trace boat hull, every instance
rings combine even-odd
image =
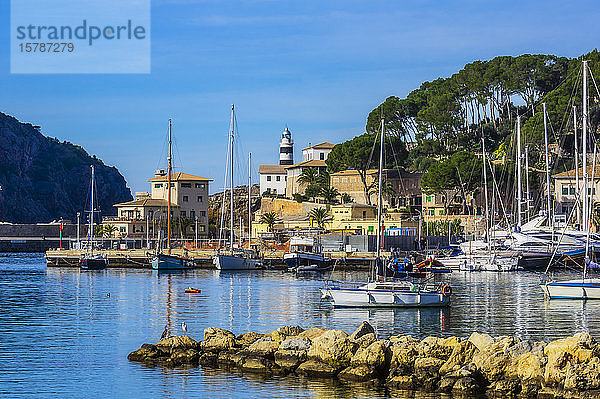
[[[555,282],[542,283],[541,286],[548,299],[564,299],[585,300],[589,299],[592,300],[600,299],[600,279],[577,279],[575,280],[571,280]]]
[[[177,256],[171,255],[159,254],[152,259],[152,269],[157,270],[181,270],[186,269],[190,267],[188,260]]]
[[[422,292],[400,291],[391,292],[365,289],[359,288],[354,289],[329,287],[321,290],[324,297],[329,297],[335,307],[444,307],[450,305],[450,297],[440,293],[428,292]]]
[[[332,260],[326,258],[321,254],[314,254],[293,252],[284,254],[284,261],[288,269],[295,269],[298,271],[317,271],[328,270],[332,265]]]
[[[219,254],[221,255],[216,255],[213,259],[215,265],[218,270],[254,270],[262,268],[262,261],[258,259],[249,258],[230,255],[223,255]]]
[[[83,258],[85,259],[80,259],[79,264],[81,270],[100,270],[106,268],[108,263],[106,259],[104,258],[88,258],[90,259]]]

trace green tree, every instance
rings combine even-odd
[[[379,135],[375,133],[365,133],[350,140],[337,145],[333,148],[326,161],[330,172],[335,172],[348,169],[353,169],[358,171],[367,203],[370,205],[370,195],[377,182],[369,179],[369,169],[378,168],[379,158]],[[390,136],[386,138],[384,149],[385,158],[384,163],[385,168],[403,167],[405,163],[408,153],[404,144],[399,137]]]
[[[103,235],[104,230],[104,226],[102,225],[96,225],[93,230],[95,238],[96,237],[102,237]]]
[[[190,228],[194,222],[188,217],[184,216],[182,216],[178,218],[177,223],[178,226],[180,231],[180,236],[182,239],[186,237],[188,232]]]
[[[267,226],[269,232],[273,232],[274,227],[280,220],[276,213],[274,212],[269,212],[262,214],[259,219],[259,223],[263,224]]]
[[[351,203],[353,201],[351,196],[347,193],[342,193],[341,196],[341,202],[344,204]]]
[[[105,237],[109,238],[113,237],[115,232],[118,230],[117,227],[111,224],[105,224],[107,225],[103,225],[103,227],[102,231]]]
[[[337,202],[337,197],[340,195],[337,189],[333,187],[322,187],[319,195],[325,199],[327,203],[331,204],[335,202]]]
[[[313,223],[317,223],[319,228],[324,228],[327,222],[329,222],[332,218],[328,208],[321,207],[315,208],[311,210],[308,214],[309,218],[311,219]]]

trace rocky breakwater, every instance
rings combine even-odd
[[[372,326],[365,322],[350,335],[340,330],[313,328],[305,330],[297,326],[285,326],[266,334],[251,332],[235,335],[229,331],[213,327],[205,329],[203,341],[198,342],[187,336],[173,336],[152,344],[145,344],[139,349],[129,354],[128,360],[171,368],[198,365],[228,369],[233,368],[247,372],[265,374],[295,374],[313,378],[332,378],[383,385],[393,389],[434,391],[462,395],[486,394],[490,396],[514,396],[547,398],[570,397],[600,397],[600,347],[588,333],[581,333],[549,343],[523,340],[513,337],[493,337],[475,332],[467,339],[456,337],[429,337],[419,340],[407,335],[398,335],[379,341]]]

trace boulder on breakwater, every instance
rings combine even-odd
[[[513,396],[547,398],[579,397],[584,398],[600,397],[600,345],[586,332],[547,343],[525,340],[514,337],[493,337],[475,332],[467,339],[456,337],[443,338],[431,337],[419,340],[407,335],[396,335],[384,340],[378,340],[372,327],[364,322],[351,336],[340,330],[313,327],[307,331],[297,326],[286,326],[265,334],[253,332],[236,335],[229,331],[213,327],[204,330],[204,340],[198,342],[186,335],[169,337],[154,344],[145,344],[128,355],[128,360],[170,368],[201,365],[271,375],[292,373],[312,378],[332,378],[385,385],[391,388],[441,392],[464,396],[486,393],[490,396]]]

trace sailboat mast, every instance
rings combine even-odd
[[[233,191],[234,187],[233,170],[234,156],[233,152],[234,146],[234,104],[232,104],[231,118],[230,125],[230,250],[233,251],[234,231],[234,212],[233,208],[234,204],[234,198]]]
[[[485,141],[483,136],[482,141],[483,165],[483,171],[484,183],[483,190],[484,188],[485,210],[486,232],[486,238],[488,250],[488,255],[491,251],[491,245],[489,231],[489,226],[490,220],[489,218],[488,199],[487,174],[485,146]]]
[[[517,116],[517,187],[517,211],[518,231],[520,231],[522,223],[522,215],[521,211],[522,199],[521,163],[521,135],[520,116]]]
[[[574,127],[573,125],[574,133],[575,160],[575,166],[576,188],[576,192],[579,196],[579,153],[577,135],[577,116],[576,105],[573,105],[573,119]],[[577,209],[577,223],[581,229],[581,213],[580,200],[578,199],[575,205]]]
[[[171,119],[169,119],[168,144],[169,148],[168,151],[168,167],[167,188],[168,192],[167,197],[167,249],[169,255],[171,252],[171,185],[172,163],[172,135],[171,131],[172,125]]]
[[[251,157],[252,159],[251,153],[249,153],[248,170],[249,170],[248,175],[248,249],[250,249],[251,245],[252,223],[251,199],[251,190],[252,186],[251,171]]]
[[[93,246],[94,224],[94,177],[95,179],[94,172],[94,166],[90,164],[91,170],[91,179],[90,202],[90,215],[89,226],[88,243],[88,247],[93,255]]]
[[[546,103],[542,103],[543,109],[544,136],[545,142],[545,155],[546,177],[547,201],[547,212],[548,222],[552,228],[553,235],[554,237],[554,224],[551,203],[550,180],[550,173],[549,164],[550,166],[549,157],[549,149],[547,125],[547,120]]]
[[[382,181],[383,167],[384,137],[384,119],[382,116],[381,123],[380,153],[379,165],[378,188],[378,204],[377,208],[378,212],[377,218],[378,222],[377,231],[377,260],[376,264],[378,264],[380,257],[382,238],[381,225],[382,227]]]
[[[582,133],[583,137],[582,142],[582,157],[583,179],[583,219],[584,231],[588,231],[589,227],[588,216],[588,208],[587,204],[588,198],[588,185],[587,178],[588,180],[587,161],[587,116],[587,61],[583,61],[583,87],[582,114],[583,118],[582,127]],[[586,251],[585,256],[587,256],[587,244],[586,247]]]
[[[529,222],[530,218],[530,195],[529,172],[529,166],[528,151],[528,147],[526,144],[525,149],[525,170],[526,190],[525,194],[526,208],[526,223]],[[492,197],[495,198],[495,196]]]

